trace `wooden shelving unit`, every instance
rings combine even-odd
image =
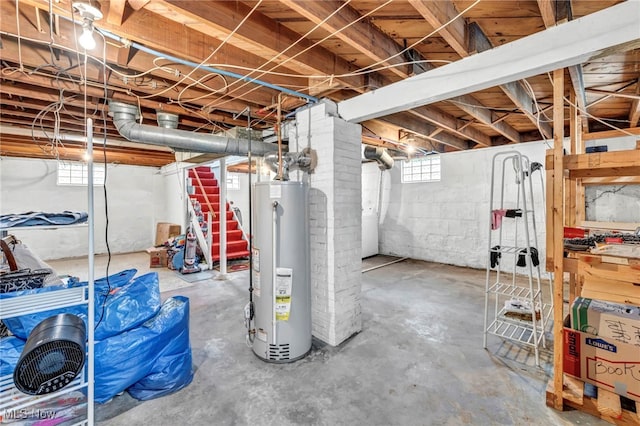
[[[620,396],[603,389],[598,389],[598,399],[585,395],[583,382],[563,373],[563,333],[565,285],[564,274],[569,273],[568,299],[570,305],[576,297],[581,295],[582,285],[586,280],[605,280],[612,286],[629,284],[625,291],[633,292],[616,300],[617,296],[613,293],[609,298],[616,302],[640,300],[640,287],[634,290],[633,283],[640,283],[640,260],[621,258],[613,260],[603,256],[565,252],[563,245],[564,226],[603,229],[633,230],[637,228],[640,224],[628,224],[589,222],[585,221],[585,205],[584,188],[588,185],[640,184],[640,149],[585,154],[578,112],[573,107],[571,113],[571,140],[569,152],[565,155],[562,142],[564,138],[564,70],[554,71],[554,149],[547,152],[546,162],[547,178],[547,270],[554,273],[553,297],[554,301],[554,377],[547,389],[547,405],[560,410],[570,407],[587,412],[611,423],[621,425],[640,425],[640,403],[635,403],[635,407],[621,406]]]

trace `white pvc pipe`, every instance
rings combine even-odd
[[[94,256],[95,252],[94,241],[94,196],[93,173],[93,120],[89,117],[86,124],[87,130],[88,179],[87,185],[88,191],[88,295],[88,319],[87,323],[88,327],[88,375],[87,379],[88,383],[87,392],[87,420],[89,425],[94,425],[94,337],[95,318],[94,307]]]

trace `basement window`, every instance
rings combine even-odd
[[[226,181],[227,179],[227,189],[230,190],[239,190],[240,188],[240,182],[239,175],[237,174],[227,174]]]
[[[402,183],[425,182],[441,181],[441,164],[439,155],[429,155],[429,156],[414,158],[408,161],[402,162]]]
[[[81,162],[74,162],[60,161],[58,162],[57,177],[57,185],[62,186],[86,186],[88,182],[88,164]],[[93,169],[93,184],[97,186],[103,186],[105,181],[105,166],[102,164],[94,164]]]

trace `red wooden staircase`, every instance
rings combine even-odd
[[[195,189],[195,194],[189,194],[190,200],[197,200],[200,204],[204,214],[213,210],[215,215],[212,219],[212,256],[214,260],[219,260],[220,256],[220,194],[220,190],[218,182],[210,168],[205,166],[200,166],[189,170],[190,185]],[[225,215],[226,223],[226,237],[227,259],[249,258],[248,242],[244,238],[244,234],[228,203],[227,202]]]

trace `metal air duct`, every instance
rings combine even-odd
[[[169,114],[164,112],[160,115],[162,128],[143,124],[135,122],[139,117],[138,108],[132,105],[115,101],[109,101],[109,116],[113,117],[114,124],[121,135],[128,140],[140,143],[170,147],[175,149],[206,153],[215,153],[245,156],[249,151],[249,139],[235,138],[175,129],[170,126],[177,125],[177,120],[168,119]],[[269,152],[273,152],[277,147],[272,144],[259,141],[251,141],[251,155],[262,156]]]
[[[394,164],[394,160],[389,154],[386,149],[378,147],[366,146],[364,150],[364,155],[366,159],[375,160],[381,170],[387,170],[392,168]]]

